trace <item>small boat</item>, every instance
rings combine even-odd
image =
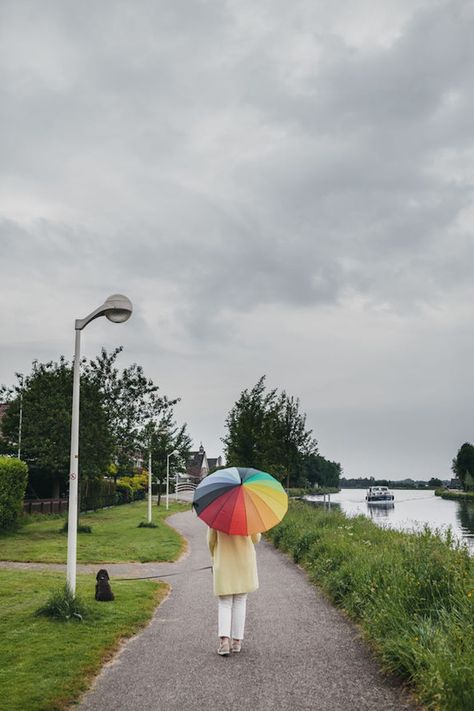
[[[368,488],[367,493],[365,499],[368,504],[373,503],[379,504],[382,503],[394,503],[394,496],[392,492],[385,486],[373,486]]]

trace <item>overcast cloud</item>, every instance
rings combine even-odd
[[[196,445],[202,441],[210,457],[220,453],[225,416],[240,392],[266,372],[269,384],[299,396],[323,455],[342,463],[346,475],[428,478],[433,475],[450,476],[450,462],[461,442],[474,439],[473,373],[474,157],[474,4],[467,0],[355,0],[332,3],[320,0],[100,1],[0,0],[0,300],[0,382],[12,383],[14,370],[28,371],[32,360],[72,356],[74,318],[84,316],[113,291],[128,294],[136,309],[132,320],[120,328],[98,320],[84,332],[84,353],[92,358],[101,346],[125,345],[122,364],[138,361],[168,396],[182,396],[176,415],[187,422]]]

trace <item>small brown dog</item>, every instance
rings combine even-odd
[[[95,599],[98,601],[114,601],[114,596],[109,581],[110,580],[109,575],[106,569],[102,569],[98,571],[96,578]]]

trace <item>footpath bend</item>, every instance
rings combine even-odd
[[[249,595],[246,631],[242,652],[226,658],[217,656],[217,603],[212,590],[212,572],[198,569],[210,564],[206,543],[206,528],[192,510],[174,515],[167,521],[188,540],[188,552],[176,564],[155,564],[161,573],[175,572],[180,574],[164,578],[172,587],[169,597],[158,607],[148,627],[123,645],[121,651],[103,669],[89,690],[74,708],[80,711],[243,711],[296,711],[310,709],[316,711],[398,711],[416,708],[399,685],[383,676],[356,628],[307,581],[306,575],[285,556],[263,540],[257,547],[260,590]],[[109,572],[125,576],[131,569],[108,565]],[[151,566],[142,566],[140,575],[153,574]],[[120,594],[120,582],[111,580],[115,594]]]

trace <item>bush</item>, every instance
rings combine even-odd
[[[117,484],[117,504],[128,503],[135,501],[142,500],[145,498],[148,486],[148,479],[146,474],[141,474],[131,477],[125,476],[120,478],[119,482]]]
[[[129,484],[118,482],[116,488],[116,503],[119,504],[131,503],[133,500],[133,492],[132,488]]]
[[[26,463],[20,460],[12,457],[0,456],[0,529],[12,528],[22,513],[24,496],[26,488],[28,476],[28,469]]]
[[[65,621],[74,620],[81,621],[89,614],[89,610],[85,603],[78,597],[74,597],[67,586],[53,592],[45,605],[38,609],[35,614],[37,616],[43,616],[58,620]]]
[[[88,511],[115,505],[116,503],[116,485],[114,481],[110,479],[103,478],[99,479],[82,479],[80,483],[81,490],[80,497],[81,511]]]
[[[92,533],[92,528],[90,525],[80,524],[77,527],[77,533],[85,533],[89,534]],[[66,520],[63,525],[59,531],[61,533],[67,533],[68,531],[68,521]]]

